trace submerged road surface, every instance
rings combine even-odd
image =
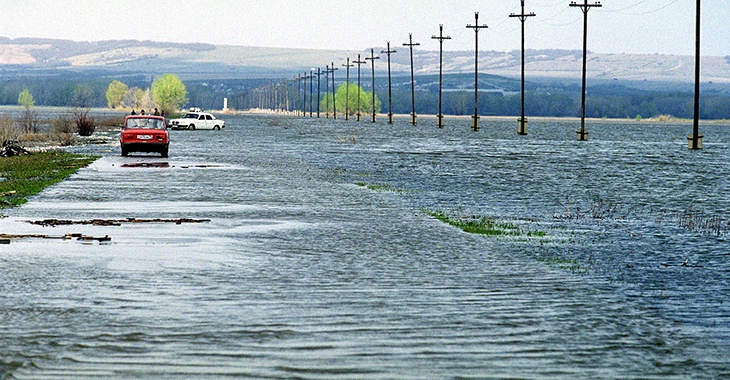
[[[515,122],[487,121],[477,134],[453,120],[444,131],[427,125],[410,126],[405,118],[393,125],[267,116],[229,116],[225,131],[173,131],[169,158],[138,156],[120,157],[118,146],[98,145],[73,148],[104,157],[0,219],[0,233],[23,234],[109,236],[109,242],[28,238],[0,246],[0,379],[178,379],[182,378],[353,379],[476,379],[493,378],[556,379],[617,378],[706,379],[730,378],[730,248],[726,224],[730,218],[730,129],[722,126],[704,127],[705,149],[699,153],[686,150],[687,127],[607,123],[591,126],[591,141],[574,142],[575,122],[531,122],[529,136],[518,137]],[[472,235],[428,215],[440,211],[456,220],[493,219],[519,232],[506,236]],[[199,223],[120,223],[116,225],[73,224],[45,227],[27,222],[51,218],[73,220],[144,218],[210,219]]]

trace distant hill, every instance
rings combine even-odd
[[[186,79],[215,79],[245,77],[287,77],[295,73],[308,71],[313,67],[322,67],[333,62],[339,67],[347,56],[354,58],[359,52],[364,59],[371,51],[354,51],[291,49],[201,44],[189,44],[128,40],[81,42],[65,40],[25,38],[12,39],[0,37],[0,70],[7,72],[34,72],[52,70],[69,70],[74,71],[93,70],[110,73],[156,74],[170,72],[175,73]],[[588,74],[590,78],[611,80],[654,81],[685,83],[694,81],[694,57],[652,54],[589,54]],[[527,50],[526,55],[526,75],[531,78],[580,78],[582,51],[549,49],[551,50]],[[479,72],[508,77],[518,77],[520,73],[520,52],[480,51]],[[703,82],[730,84],[730,57],[703,57],[702,66]],[[473,73],[473,51],[445,51],[444,56],[444,73]],[[414,50],[414,61],[417,75],[438,74],[438,51]],[[392,54],[392,69],[394,73],[407,73],[410,69],[409,54]],[[385,71],[384,62],[376,62],[376,71]]]
[[[148,88],[159,74],[174,73],[185,82],[190,106],[214,109],[221,107],[225,97],[231,109],[246,109],[260,106],[260,92],[280,88],[283,79],[289,79],[291,105],[297,83],[290,79],[328,65],[337,65],[336,85],[344,83],[346,74],[343,65],[346,57],[365,59],[371,51],[309,50],[125,40],[90,42],[32,38],[10,39],[0,37],[0,105],[17,105],[18,94],[26,88],[32,93],[38,105],[67,106],[81,102],[94,107],[106,107],[105,93],[111,80],[118,79],[131,87]],[[694,93],[694,56],[619,54],[589,54],[586,116],[590,117],[643,118],[667,115],[683,118],[692,117]],[[580,113],[582,51],[550,49],[526,51],[526,114],[533,116],[577,117]],[[520,115],[520,52],[479,51],[479,112],[483,115]],[[474,51],[444,52],[443,113],[463,115],[473,112]],[[730,119],[730,57],[703,57],[701,118],[706,119]],[[376,94],[384,102],[392,92],[393,112],[406,114],[411,111],[410,57],[406,50],[392,55],[392,89],[387,88],[385,55],[376,64]],[[435,114],[438,108],[439,70],[439,52],[414,49],[416,108],[418,113]],[[363,88],[371,90],[370,65],[361,66]],[[355,83],[357,69],[350,69],[350,80]],[[317,82],[315,78],[310,85],[316,89]]]

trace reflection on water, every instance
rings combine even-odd
[[[687,126],[602,122],[589,125],[591,141],[574,142],[577,122],[531,120],[529,136],[517,136],[515,121],[487,120],[478,134],[469,130],[468,120],[449,119],[443,131],[431,126],[425,116],[415,128],[404,118],[394,125],[265,116],[230,116],[225,131],[173,131],[169,160],[153,156],[120,157],[118,147],[94,145],[74,149],[105,156],[70,179],[50,188],[0,222],[1,233],[110,235],[111,245],[59,240],[19,240],[0,247],[0,378],[89,378],[416,378],[717,378],[730,376],[730,267],[727,228],[717,234],[680,224],[678,215],[690,213],[697,220],[730,220],[730,133],[727,126],[703,126],[705,149],[697,153],[686,149]],[[492,217],[545,235],[493,237],[469,234],[427,216],[426,209],[455,216]],[[77,219],[210,218],[210,223],[41,227],[24,221],[49,218]]]

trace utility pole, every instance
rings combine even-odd
[[[380,59],[380,57],[378,56],[374,56],[374,49],[371,48],[371,55],[370,57],[366,57],[365,60],[369,60],[371,61],[372,69],[372,122],[375,123],[376,121],[375,97],[375,83],[374,64],[375,60]]]
[[[275,113],[279,113],[283,107],[282,108],[283,98],[282,94],[283,92],[281,86],[281,79],[278,83],[274,84],[276,90],[276,94]]]
[[[443,41],[452,38],[449,36],[443,36],[443,24],[440,24],[440,31],[439,36],[433,36],[430,38],[439,40],[440,45],[440,49],[439,82],[439,109],[437,117],[437,124],[438,128],[444,128],[442,109],[442,92],[443,80],[442,76],[443,68]]]
[[[307,81],[309,78],[306,72],[305,72],[303,77],[304,81],[303,86],[303,101],[302,106],[303,116],[306,117],[306,113],[307,95]]]
[[[334,67],[334,62],[331,62],[332,65],[330,70],[332,74],[331,76],[332,82],[332,91],[333,111],[333,118],[337,120],[336,103],[336,99],[335,94],[336,96],[335,80],[335,76],[334,72],[339,69]]]
[[[326,68],[324,72],[325,76],[326,92],[325,97],[326,101],[325,108],[326,117],[328,120],[329,116],[329,99],[330,101],[329,94],[329,77],[330,69],[328,65],[326,65]]]
[[[345,67],[346,67],[346,92],[345,113],[345,120],[349,120],[349,71],[350,67],[352,67],[355,65],[350,63],[350,59],[348,56],[346,64],[341,65]]]
[[[420,46],[420,43],[413,43],[412,35],[413,34],[409,33],[409,43],[404,43],[403,46],[408,46],[410,49],[411,76],[412,108],[412,114],[411,112],[412,120],[411,122],[415,127],[416,123],[415,100],[415,88],[414,73],[413,50],[413,46]]]
[[[579,7],[582,11],[584,15],[583,45],[583,58],[582,81],[581,119],[581,129],[577,133],[577,137],[579,141],[588,141],[588,132],[585,127],[585,114],[586,92],[586,87],[587,47],[587,23],[589,10],[594,7],[602,7],[601,3],[597,2],[593,4],[588,4],[588,0],[584,0],[584,4],[579,4],[575,2],[571,2],[570,7]]]
[[[700,58],[701,46],[700,42],[701,22],[701,7],[700,0],[696,0],[696,41],[695,45],[696,49],[695,76],[694,112],[693,131],[693,135],[690,137],[689,148],[693,150],[698,150],[702,149],[702,140],[703,136],[699,133],[700,99]]]
[[[361,75],[361,65],[367,63],[366,61],[361,61],[361,56],[359,53],[358,56],[357,60],[352,63],[357,64],[358,68],[358,79],[357,83],[358,87],[358,91],[357,112],[357,121],[360,121],[361,111],[361,79],[360,81]]]
[[[317,106],[317,118],[320,118],[320,99],[321,89],[320,79],[322,74],[319,67],[317,68],[317,72],[316,74],[318,79]]]
[[[521,22],[521,116],[518,122],[518,135],[527,135],[527,124],[528,122],[525,116],[525,22],[527,18],[536,16],[536,14],[532,12],[528,14],[525,13],[525,4],[524,0],[521,0],[521,14],[510,14],[510,17],[518,17]]]
[[[474,114],[472,117],[472,131],[479,131],[479,125],[478,102],[478,40],[479,42],[478,35],[479,30],[485,28],[489,27],[486,25],[478,25],[478,19],[479,13],[475,12],[475,25],[467,25],[466,27],[475,30],[475,89],[474,110]]]
[[[288,79],[284,79],[284,109],[286,110],[285,114],[289,114],[289,81]]]
[[[297,110],[296,114],[298,117],[301,104],[301,74],[298,74],[297,83],[298,83],[297,102]]]
[[[309,75],[310,81],[310,102],[309,106],[310,110],[310,118],[313,117],[313,84],[314,72],[314,68],[313,68],[311,69],[310,70],[310,77]]]
[[[388,123],[393,124],[392,102],[391,79],[391,64],[390,57],[392,53],[396,53],[396,51],[390,49],[390,43],[388,40],[387,45],[387,50],[381,51],[381,53],[387,54],[388,58],[387,60],[388,64],[388,92],[389,102]]]

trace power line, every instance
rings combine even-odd
[[[635,15],[633,16],[645,15],[655,13],[667,8],[679,2],[681,0],[674,0],[667,4],[651,10],[640,12],[623,12],[624,10],[633,8],[649,0],[644,0],[633,5],[623,8],[615,10],[610,9],[610,6],[607,10],[607,12],[623,14],[624,15]]]

